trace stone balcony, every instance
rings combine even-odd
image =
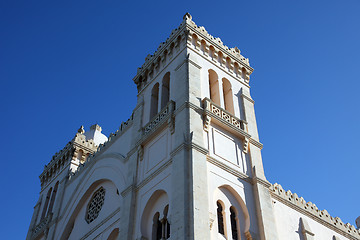
[[[44,218],[33,228],[32,233],[32,238],[34,239],[42,233],[43,233],[45,229],[46,229],[52,218],[53,213],[50,213]]]
[[[226,125],[236,129],[237,130],[245,136],[248,135],[247,132],[247,122],[236,117],[234,115],[217,105],[208,98],[204,98],[202,102],[203,102],[203,104],[205,115],[211,117],[215,122],[220,123],[226,124]]]
[[[143,135],[148,135],[156,131],[162,127],[166,121],[169,126],[171,133],[173,133],[174,129],[174,124],[173,113],[175,109],[175,102],[173,101],[169,101],[169,103],[155,116],[143,127]]]

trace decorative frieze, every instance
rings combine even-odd
[[[275,183],[269,187],[270,192],[275,198],[288,205],[294,208],[298,211],[308,214],[311,218],[317,221],[334,230],[348,237],[348,235],[353,236],[349,239],[360,239],[360,231],[355,228],[354,226],[349,223],[343,223],[339,217],[333,217],[325,210],[319,210],[315,204],[311,202],[306,202],[304,198],[300,197],[295,193],[293,193],[289,190],[285,191],[280,184]]]

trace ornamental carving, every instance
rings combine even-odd
[[[85,218],[86,222],[89,224],[97,218],[101,210],[104,203],[105,197],[105,189],[102,187],[100,187],[93,195],[90,201],[88,206],[87,211]]]

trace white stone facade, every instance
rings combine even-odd
[[[265,178],[261,155],[262,145],[259,141],[253,101],[250,95],[249,82],[252,71],[248,60],[241,55],[239,49],[226,47],[219,38],[215,38],[208,34],[204,27],[197,27],[190,15],[186,14],[182,23],[158,49],[154,54],[148,56],[134,78],[138,91],[137,105],[129,119],[121,124],[120,128],[108,138],[102,134],[99,126],[95,125],[87,132],[80,128],[74,139],[67,144],[63,150],[56,154],[40,176],[41,190],[28,231],[27,239],[149,239],[196,239],[289,240],[294,239],[309,240],[360,239],[360,231],[350,224],[345,224],[338,218],[331,217],[325,210],[321,211],[313,204],[282,188],[279,184],[270,184]]]

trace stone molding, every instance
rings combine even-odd
[[[202,147],[197,144],[190,142],[184,142],[174,149],[170,154],[170,159],[165,162],[157,169],[153,172],[147,177],[134,187],[133,185],[128,186],[128,187],[121,192],[121,195],[124,197],[134,189],[136,190],[134,191],[138,191],[155,177],[165,170],[166,168],[172,164],[173,158],[175,155],[179,153],[182,149],[186,149],[188,150],[193,149],[205,155],[209,154],[208,153],[208,150]]]
[[[218,62],[221,67],[226,67],[230,73],[234,73],[237,79],[243,73],[245,82],[249,82],[249,77],[253,70],[249,65],[249,60],[240,54],[240,50],[236,47],[230,48],[223,44],[220,38],[216,38],[209,34],[203,26],[198,26],[192,21],[192,17],[188,12],[183,16],[183,20],[179,27],[173,30],[167,40],[159,45],[153,55],[148,55],[145,59],[145,63],[137,70],[137,74],[133,79],[138,88],[139,93],[145,84],[146,85],[148,78],[150,78],[155,69],[159,68],[159,65],[167,59],[172,57],[175,48],[179,47],[182,41],[186,40],[188,47],[194,45],[195,50],[202,51],[205,56],[209,56],[213,62]]]
[[[203,127],[206,132],[209,130],[210,122],[218,123],[223,127],[233,133],[241,137],[244,141],[243,152],[246,153],[248,152],[249,144],[250,143],[255,146],[262,150],[263,144],[256,140],[252,138],[248,132],[247,126],[247,122],[236,117],[232,114],[227,111],[214,103],[208,98],[205,98],[202,100],[203,104]]]
[[[271,185],[271,183],[266,180],[262,179],[263,178],[253,177],[252,179],[252,183],[255,184],[260,184],[267,188],[269,188]]]
[[[118,213],[120,211],[120,207],[116,209],[103,220],[94,227],[92,227],[92,229],[81,238],[79,239],[82,240],[87,239],[90,235],[103,225],[105,223]]]
[[[311,202],[305,202],[304,198],[300,197],[295,193],[293,193],[289,190],[285,191],[280,184],[275,183],[269,187],[269,190],[273,198],[274,198],[297,211],[307,216],[325,226],[350,239],[355,240],[360,240],[360,231],[355,228],[354,226],[349,223],[343,223],[339,217],[333,217],[325,210],[319,210],[315,204]]]
[[[207,156],[207,161],[212,164],[237,177],[251,184],[253,184],[253,182],[251,178],[247,175],[245,173],[241,172],[234,168],[228,165],[221,161],[217,160],[217,159],[210,156]]]

